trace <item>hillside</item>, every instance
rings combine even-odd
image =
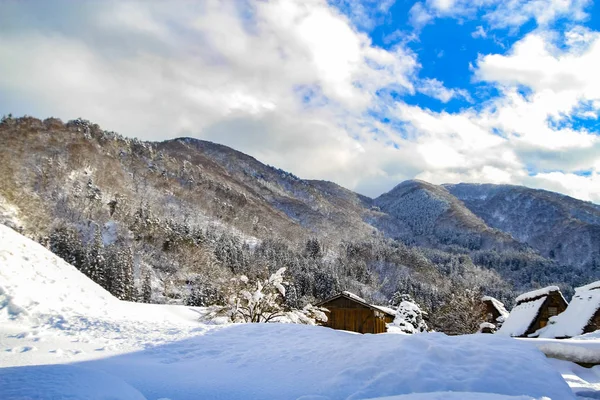
[[[384,212],[410,227],[410,236],[417,244],[429,246],[442,245],[454,245],[472,250],[490,249],[503,250],[524,250],[528,248],[510,236],[503,231],[491,228],[477,215],[470,210],[458,199],[441,186],[434,185],[423,181],[414,180],[402,182],[390,191],[378,197],[374,202]]]
[[[464,203],[469,210],[480,217],[489,226],[508,233],[521,242],[529,245],[539,251],[541,255],[557,261],[561,264],[600,271],[600,205],[581,201],[556,193],[510,185],[472,184],[459,184],[455,185],[444,185],[448,192]]]
[[[121,299],[151,302],[202,305],[219,302],[230,278],[240,275],[263,276],[285,266],[291,286],[290,307],[299,307],[345,289],[376,302],[387,303],[396,292],[409,293],[436,318],[442,314],[446,303],[460,294],[468,297],[481,292],[498,297],[510,305],[516,291],[558,283],[569,296],[571,288],[598,278],[598,206],[552,193],[511,186],[495,189],[490,185],[435,185],[420,181],[406,181],[374,200],[329,182],[302,179],[228,147],[196,139],[182,138],[160,142],[146,142],[109,132],[86,120],[62,121],[52,118],[41,120],[27,117],[2,119],[0,131],[0,221],[36,239]],[[469,188],[488,188],[488,195]],[[536,212],[527,207],[535,203]]]

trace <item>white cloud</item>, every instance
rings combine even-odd
[[[397,0],[332,0],[331,3],[337,6],[339,9],[344,10],[355,26],[365,30],[371,30],[382,20],[389,14],[389,10]]]
[[[420,2],[416,2],[411,8],[409,12],[409,17],[411,24],[417,28],[421,28],[431,22],[435,17],[435,15],[431,13],[429,9]]]
[[[471,36],[474,38],[485,38],[487,37],[487,33],[483,27],[484,26],[478,25],[480,26],[477,26],[476,30],[471,33]]]
[[[417,90],[418,91],[424,94],[437,99],[444,103],[448,102],[454,98],[463,98],[467,100],[467,101],[471,101],[471,97],[467,91],[463,89],[452,89],[446,88],[442,82],[434,78],[430,78],[421,80],[418,85]]]
[[[420,92],[446,102],[459,97],[469,100],[469,94],[462,89],[448,88],[437,78],[417,79],[418,61],[402,42],[386,50],[373,45],[367,35],[358,31],[354,23],[324,0],[239,2],[204,1],[200,2],[89,2],[74,10],[69,1],[46,6],[44,2],[17,2],[0,4],[0,107],[7,113],[89,119],[112,131],[152,140],[188,135],[222,143],[306,178],[328,179],[370,195],[377,195],[403,180],[416,177],[438,183],[462,181],[527,184],[599,201],[600,139],[596,134],[568,125],[573,118],[597,118],[600,107],[600,78],[594,67],[600,64],[600,42],[598,33],[577,26],[562,36],[540,28],[517,42],[507,54],[481,55],[473,66],[474,79],[499,88],[500,96],[456,112],[435,112],[402,102],[402,94]],[[411,12],[415,23],[426,23],[442,13],[469,15],[469,2],[458,0],[416,3]],[[475,5],[509,9],[517,3],[480,0]]]
[[[438,18],[474,18],[478,16],[488,23],[491,28],[510,28],[514,30],[529,21],[534,20],[538,26],[547,26],[559,18],[564,18],[574,21],[584,21],[588,16],[585,10],[591,4],[591,0],[427,0],[415,4],[411,10],[411,22],[416,28],[420,28]],[[477,31],[476,35],[481,35],[481,31]]]
[[[589,132],[583,128],[575,129],[569,125],[570,118],[583,116],[597,118],[600,108],[600,79],[593,65],[599,65],[600,49],[600,36],[596,33],[577,29],[565,33],[562,37],[542,31],[533,32],[515,44],[508,54],[481,56],[474,68],[476,78],[497,85],[501,93],[498,97],[487,101],[480,110],[467,109],[453,114],[426,111],[414,106],[400,105],[398,117],[418,132],[413,135],[416,148],[424,158],[423,170],[417,177],[437,183],[466,181],[471,182],[514,183],[555,190],[588,200],[600,201],[598,170],[600,163],[600,137],[597,132]],[[572,44],[560,48],[555,45],[556,41],[568,42]],[[582,175],[577,172],[591,169],[591,173]],[[556,120],[566,122],[557,125]],[[530,173],[532,171],[554,171]]]
[[[368,110],[382,106],[378,91],[413,92],[413,75],[417,65],[414,55],[398,44],[387,51],[372,45],[367,35],[358,32],[346,18],[324,0],[255,2],[240,10],[241,2],[117,2],[87,3],[77,15],[57,13],[55,20],[49,20],[32,3],[10,4],[11,18],[0,26],[0,90],[8,96],[0,96],[0,106],[8,112],[19,113],[14,99],[24,99],[30,104],[22,113],[71,119],[80,116],[98,123],[105,128],[145,139],[159,139],[187,135],[214,140],[255,155],[265,162],[279,166],[307,178],[329,178],[354,188],[375,175],[385,180],[388,174],[377,165],[365,169],[366,159],[376,153],[399,154],[374,138],[371,128],[375,120],[363,117]],[[9,22],[30,19],[29,28]],[[392,171],[393,177],[405,179],[411,176]]]
[[[529,186],[546,189],[558,192],[567,193],[574,197],[585,200],[600,203],[600,175],[597,171],[588,176],[584,176],[571,173],[553,172],[548,173],[540,173],[523,181]]]

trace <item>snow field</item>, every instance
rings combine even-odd
[[[207,332],[202,335],[149,348],[141,351],[76,363],[75,366],[117,377],[149,399],[297,399],[309,396],[322,399],[357,399],[425,393],[464,392],[481,394],[476,398],[489,399],[482,393],[529,398],[573,399],[571,389],[540,352],[529,346],[513,339],[484,335],[450,337],[440,334],[392,335],[360,335],[318,327],[287,324],[241,324]],[[0,369],[0,395],[39,389],[33,377],[27,389],[15,387],[17,381],[1,377],[36,374],[36,368],[46,375],[49,366]],[[80,390],[67,386],[62,391]]]

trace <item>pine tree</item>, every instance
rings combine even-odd
[[[131,248],[126,245],[119,247],[115,245],[111,250],[108,259],[107,278],[107,288],[113,295],[121,300],[132,301],[134,300],[135,291],[133,273],[133,254]]]
[[[149,272],[145,272],[144,279],[142,284],[141,297],[141,301],[145,303],[151,303],[152,299],[152,294],[151,277]]]
[[[320,258],[322,254],[321,253],[321,246],[317,238],[312,238],[307,241],[305,248],[305,252],[307,256],[307,257],[314,258]]]
[[[80,240],[76,231],[68,227],[63,226],[53,230],[50,236],[49,245],[50,243],[50,250],[55,254],[81,271],[85,266],[86,259],[84,250]]]
[[[106,288],[106,281],[105,260],[103,252],[103,246],[101,234],[99,229],[95,229],[94,238],[92,242],[86,250],[86,254],[85,265],[83,271],[93,281]]]
[[[132,250],[129,246],[125,246],[120,255],[121,265],[121,288],[120,290],[122,294],[120,298],[123,300],[132,301],[134,300],[134,291],[133,260],[133,254]]]

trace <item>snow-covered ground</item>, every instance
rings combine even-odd
[[[600,399],[599,369],[585,369],[568,362],[548,359],[528,342],[492,335],[473,335],[450,337],[440,334],[394,335],[361,335],[319,327],[288,324],[207,325],[198,321],[198,309],[180,306],[135,304],[119,301],[76,270],[37,244],[0,224],[0,399],[149,399],[298,399],[307,400],[379,398],[421,400],[443,399],[488,400],[574,399],[573,390],[582,398]]]

